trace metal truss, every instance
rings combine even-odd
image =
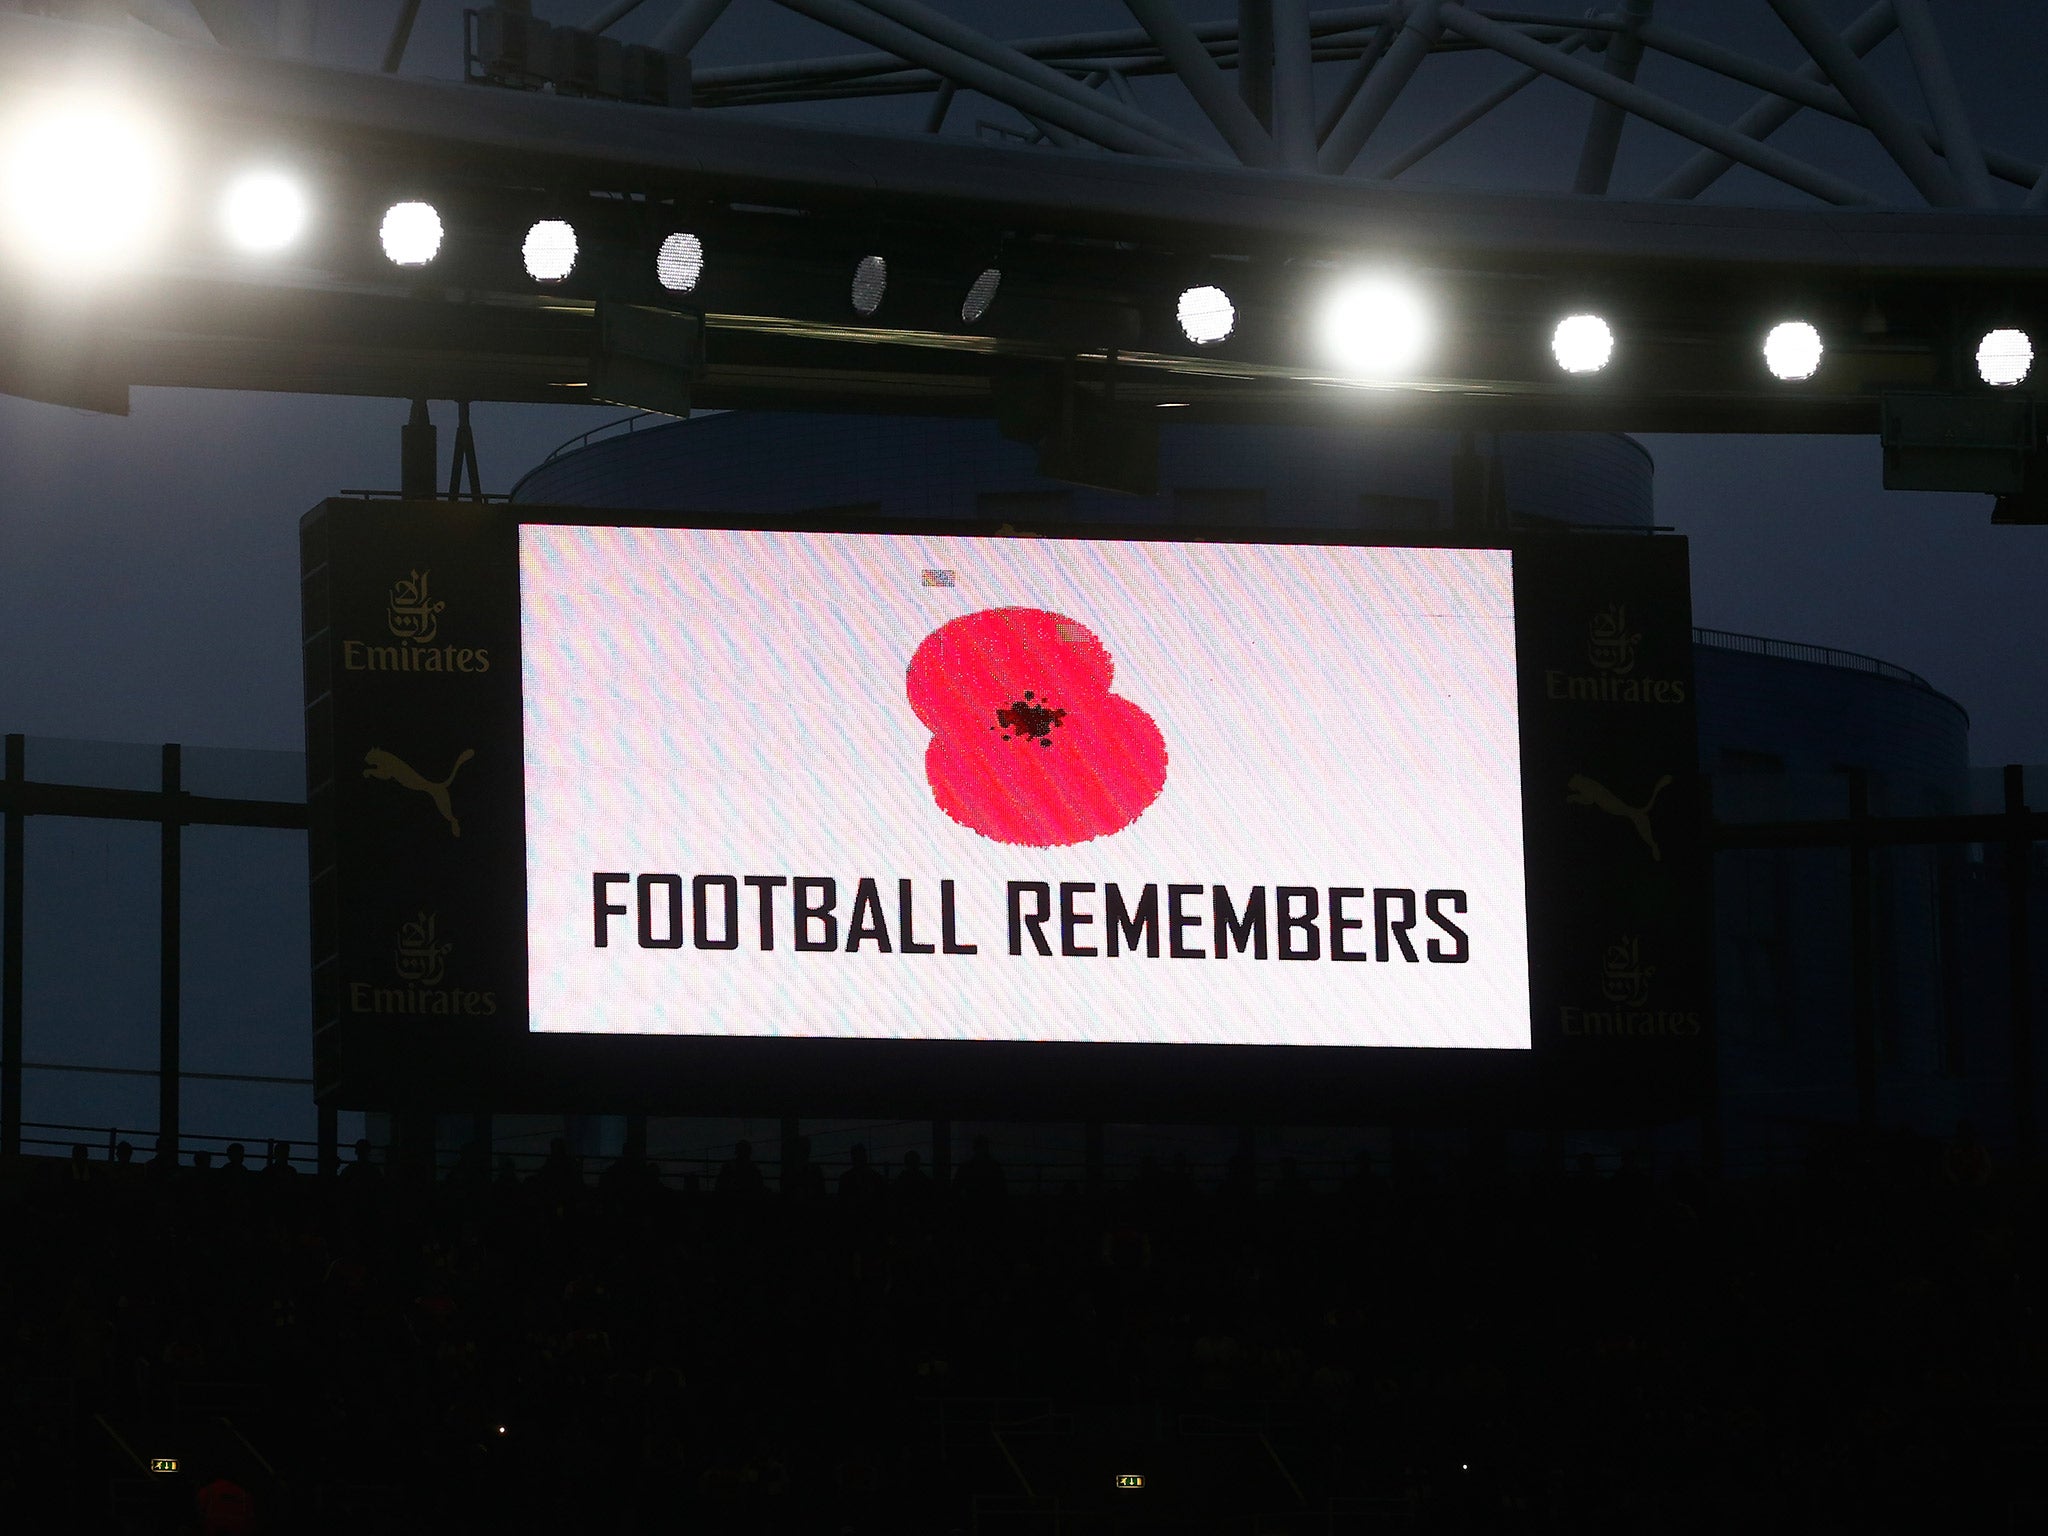
[[[0,16],[0,89],[54,77],[97,36],[225,153],[274,141],[316,166],[358,222],[401,184],[445,202],[457,227],[429,282],[394,273],[367,243],[327,248],[288,274],[258,274],[191,254],[121,308],[81,320],[90,344],[50,339],[51,306],[0,297],[0,387],[97,403],[138,382],[487,399],[585,399],[605,303],[691,310],[703,320],[704,354],[689,365],[697,404],[1012,412],[1047,379],[1125,410],[1160,405],[1239,419],[1319,408],[1415,421],[1661,430],[1873,431],[1886,393],[1975,388],[1969,349],[1989,324],[2048,329],[2048,173],[1978,138],[1926,0],[1878,0],[1838,31],[1812,0],[1741,0],[1783,45],[1767,58],[1660,21],[1652,0],[1621,0],[1579,16],[1440,0],[1315,9],[1304,0],[1243,0],[1226,19],[1194,20],[1171,0],[1103,0],[1101,31],[1000,39],[915,0],[555,0],[544,18],[574,43],[501,79],[552,90],[483,88],[416,76],[418,0],[391,0],[378,73],[314,58],[313,0],[79,0],[74,19],[124,18],[127,32]],[[1331,272],[1390,261],[1420,274],[1443,300],[1447,345],[1429,369],[1360,389],[1315,356],[1305,315]],[[1573,119],[1537,184],[1446,185],[1431,158],[1533,86]],[[689,68],[700,43],[776,5],[846,37],[843,53]],[[1592,304],[1616,316],[1626,363],[1592,379],[1559,379],[1544,339],[1561,306]],[[604,101],[603,52],[619,34],[668,56],[688,106]],[[544,294],[517,270],[517,235],[543,208],[571,212],[590,259]],[[1761,374],[1757,327],[1796,313],[1828,336],[1829,368],[1798,391]],[[1228,287],[1240,322],[1228,343],[1199,349],[1177,330],[1172,300],[1187,284]],[[649,243],[685,227],[706,240],[706,283],[685,300],[654,286]],[[1616,186],[1622,135],[1649,129],[1679,147],[1654,187]],[[1459,56],[1501,55],[1516,71],[1460,106],[1441,87]],[[846,276],[867,252],[889,256],[889,300],[877,314],[849,311]],[[1802,113],[1856,126],[1832,159],[1773,142]],[[1721,111],[1641,82],[1651,60],[1718,88]],[[865,128],[899,96],[927,97],[921,132]],[[1000,299],[971,322],[961,299],[978,272],[1001,269]],[[50,382],[57,364],[110,381]],[[1728,82],[1755,95],[1730,116]],[[471,80],[500,78],[473,56]]]

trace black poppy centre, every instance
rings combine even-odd
[[[1034,740],[1042,747],[1049,748],[1052,744],[1050,737],[1052,730],[1060,726],[1067,712],[1064,708],[1054,708],[1049,699],[1034,702],[1034,691],[1026,690],[1022,699],[995,711],[996,723],[988,729],[1004,731],[1003,740]]]

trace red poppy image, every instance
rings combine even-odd
[[[1069,845],[1120,832],[1148,808],[1165,786],[1168,757],[1162,733],[1144,709],[1111,691],[1115,664],[1094,630],[1068,616],[1034,608],[1010,607],[980,611],[948,622],[921,641],[907,668],[906,691],[915,714],[933,732],[924,765],[937,806],[958,823],[997,842],[1038,847]]]

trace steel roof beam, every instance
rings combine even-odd
[[[1598,99],[1616,103],[1636,115],[1807,193],[1837,205],[1874,204],[1871,194],[1828,171],[1735,132],[1694,111],[1530,40],[1511,28],[1487,20],[1454,2],[1441,7],[1445,24],[1529,66],[1542,70]]]
[[[1589,119],[1572,190],[1583,195],[1606,195],[1626,115],[1619,103],[1596,100],[1590,104]],[[1627,0],[1623,17],[1626,29],[1608,38],[1604,56],[1605,72],[1625,84],[1634,84],[1643,49],[1639,28],[1650,17],[1652,0]]]
[[[1935,26],[1923,0],[1892,0],[1893,9],[1941,142],[1943,155],[1974,207],[1990,207],[1996,205],[1988,171]]]
[[[1684,163],[1648,194],[1654,198],[1687,199],[1697,197],[1737,163],[1731,156],[1705,149]],[[1746,138],[1761,142],[1797,115],[1801,105],[1773,92],[1761,97],[1732,124],[1732,130]],[[1869,53],[1894,30],[1896,23],[1890,0],[1877,0],[1841,33],[1841,44],[1859,58]],[[1817,63],[1809,62],[1797,72],[1802,79],[1822,81],[1825,74]]]
[[[1344,174],[1434,47],[1443,28],[1439,0],[1418,0],[1402,17],[1400,28],[1378,63],[1365,78],[1361,89],[1324,138],[1318,157],[1318,168],[1330,175]]]
[[[1389,180],[1396,178],[1472,126],[1531,84],[1544,77],[1543,71],[1525,68],[1486,96],[1471,104],[1433,131],[1367,173],[1372,179]],[[1557,45],[1560,53],[1573,54],[1588,43],[1590,35],[1582,34]]]
[[[1127,7],[1174,70],[1195,101],[1244,164],[1258,166],[1276,165],[1280,148],[1229,83],[1201,40],[1168,0],[1124,0]]]

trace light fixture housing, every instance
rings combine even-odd
[[[570,223],[557,219],[544,219],[534,223],[527,232],[522,247],[522,257],[527,275],[537,282],[559,282],[567,278],[574,268],[578,254],[578,242],[575,229]]]
[[[1817,371],[1824,353],[1824,345],[1818,330],[1807,321],[1787,321],[1774,326],[1764,339],[1763,352],[1766,366],[1775,377],[1787,381],[1801,381],[1812,377]]]
[[[380,240],[385,254],[394,264],[402,266],[423,266],[432,261],[443,243],[443,226],[438,212],[431,204],[421,201],[403,201],[392,205],[386,212],[380,227]]]
[[[1429,351],[1435,327],[1428,305],[1412,283],[1392,275],[1361,275],[1342,280],[1326,296],[1320,317],[1321,342],[1328,357],[1346,373],[1370,378],[1404,374],[1421,363]]]
[[[1551,341],[1552,354],[1561,370],[1573,374],[1590,374],[1604,369],[1612,358],[1614,343],[1612,330],[1603,317],[1589,313],[1576,313],[1562,318],[1554,329]]]
[[[850,292],[852,306],[856,313],[865,318],[873,316],[881,305],[887,286],[887,263],[883,255],[871,254],[862,257],[857,265]]]
[[[1222,288],[1212,285],[1198,285],[1183,290],[1176,301],[1176,319],[1186,339],[1197,346],[1215,345],[1228,339],[1234,333],[1236,317],[1234,303]]]
[[[656,276],[662,287],[670,292],[687,293],[694,291],[702,276],[705,259],[704,245],[698,235],[687,232],[674,232],[664,238],[656,256]]]
[[[963,300],[960,313],[962,322],[970,325],[979,323],[993,304],[1002,280],[1000,268],[990,267],[982,271],[973,282]]]
[[[228,185],[221,206],[222,228],[229,242],[239,250],[256,255],[274,254],[293,245],[305,229],[308,218],[308,202],[301,184],[281,171],[257,170],[244,173]]]
[[[1980,378],[1993,387],[2009,388],[2022,384],[2030,372],[2034,355],[2030,337],[2023,329],[2000,327],[1988,331],[1981,339],[1976,351],[1976,364]]]

